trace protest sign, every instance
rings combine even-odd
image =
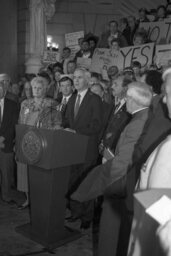
[[[84,58],[78,57],[77,60],[77,67],[80,68],[85,68],[89,70],[91,66],[91,58]]]
[[[147,65],[151,65],[154,46],[154,43],[148,43],[150,44],[145,44],[143,45],[126,47],[122,48],[118,51],[111,53],[110,49],[99,48],[95,49],[92,60],[91,70],[92,72],[103,73],[105,69],[106,70],[111,66],[116,66],[121,70],[131,65],[132,61],[139,61],[144,68]]]
[[[79,31],[77,32],[65,34],[65,45],[71,49],[71,58],[74,57],[76,52],[80,50],[80,46],[78,44],[78,40],[79,38],[83,38],[84,36],[84,31]]]
[[[60,53],[58,52],[47,50],[49,51],[44,51],[43,60],[44,63],[54,63],[59,62],[60,57]]]
[[[79,38],[83,38],[84,36],[84,31],[80,31],[76,32],[70,33],[65,34],[65,43],[67,47],[75,45],[78,45],[78,40]]]
[[[146,22],[140,23],[139,27],[140,29],[143,28],[147,33],[148,40],[153,42],[162,44],[167,43],[169,43],[171,39],[171,20],[169,19],[166,20],[157,22]]]
[[[156,57],[156,64],[159,66],[167,66],[169,61],[171,61],[171,45],[169,44],[165,45],[156,45],[155,55]]]

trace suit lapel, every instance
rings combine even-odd
[[[77,94],[75,94],[73,95],[71,101],[72,99],[71,110],[70,108],[71,113],[70,111],[72,120],[73,124],[75,120],[74,121],[75,117],[74,119],[74,109],[77,96]]]

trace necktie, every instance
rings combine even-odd
[[[119,103],[116,105],[115,112],[116,113],[117,113],[121,105],[121,103]]]
[[[66,106],[67,100],[66,102],[66,97],[65,97],[62,102],[60,112],[63,113],[64,113]]]
[[[79,109],[81,97],[80,93],[79,95],[78,93],[77,98],[75,105],[74,112],[74,117],[76,117]]]

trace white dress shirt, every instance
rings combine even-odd
[[[79,93],[80,97],[80,106],[82,102],[84,97],[85,97],[86,93],[87,93],[88,89],[85,89],[85,90],[77,93],[77,97]],[[76,101],[77,103],[77,98]]]
[[[72,95],[71,93],[69,96],[63,96],[61,103],[63,104],[65,101],[65,104],[67,104],[69,100]]]

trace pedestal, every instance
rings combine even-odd
[[[50,250],[62,245],[68,242],[76,239],[80,237],[80,232],[76,230],[71,229],[68,227],[64,226],[65,218],[65,212],[66,206],[65,193],[66,195],[68,185],[70,168],[66,167],[49,170],[44,169],[34,166],[30,166],[29,169],[30,196],[31,205],[30,207],[31,223],[20,226],[16,228],[16,231],[37,242],[41,244],[46,248]]]

